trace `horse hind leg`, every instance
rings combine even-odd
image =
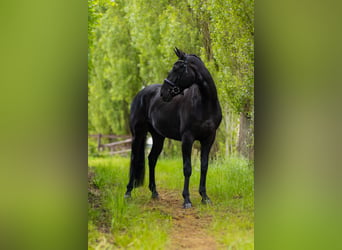
[[[154,132],[151,132],[153,143],[152,148],[148,156],[149,170],[149,188],[152,193],[152,198],[154,199],[158,199],[159,195],[156,189],[155,178],[155,168],[157,161],[158,158],[162,150],[165,138],[161,136]]]
[[[184,199],[183,207],[186,208],[191,208],[192,204],[190,200],[190,196],[189,187],[190,177],[192,172],[191,161],[191,155],[192,147],[194,140],[192,136],[193,135],[187,134],[189,135],[183,135],[182,140],[182,148],[183,164],[184,184],[182,195]]]
[[[201,142],[201,175],[200,179],[199,192],[202,198],[202,203],[205,204],[211,204],[211,201],[208,196],[206,190],[206,179],[208,167],[208,163],[209,153],[212,145],[214,141],[215,136],[212,136],[206,140],[202,141]]]

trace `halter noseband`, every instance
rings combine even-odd
[[[169,90],[170,95],[173,97],[181,93],[181,89],[179,87],[175,85],[176,84],[166,78],[164,79],[164,83],[166,83],[170,85],[172,87]]]
[[[164,83],[166,83],[170,85],[171,87],[171,89],[169,89],[169,92],[171,95],[173,97],[181,93],[182,93],[183,89],[179,88],[181,87],[176,86],[176,84],[168,79],[166,77],[164,80]],[[186,73],[187,71],[187,61],[179,60],[179,61],[184,63],[185,71]],[[183,71],[182,76],[184,73]]]

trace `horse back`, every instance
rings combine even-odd
[[[151,100],[155,98],[158,94],[160,90],[161,85],[159,84],[153,84],[155,85],[150,85],[144,88],[140,91],[138,93],[134,98],[131,105],[130,112],[130,128],[133,135],[134,135],[135,129],[136,131],[139,127],[146,130],[148,125],[147,123],[148,121],[148,110],[150,106]]]

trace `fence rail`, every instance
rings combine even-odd
[[[97,138],[100,136],[102,138],[109,138],[113,139],[124,138],[130,138],[130,135],[111,135],[95,134],[90,134],[92,135],[88,135],[88,137],[92,137]]]
[[[95,134],[97,135],[91,134],[93,135],[89,135],[87,136],[93,138],[97,138],[98,147],[97,145],[97,147],[98,151],[102,151],[107,148],[109,149],[109,153],[110,155],[119,154],[125,154],[131,151],[131,144],[132,140],[129,135],[109,135]],[[102,138],[114,139],[121,140],[104,144],[101,142]]]

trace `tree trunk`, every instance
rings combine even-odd
[[[251,117],[246,114],[248,113],[242,112],[241,111],[240,118],[239,137],[238,141],[238,145],[237,149],[240,154],[246,158],[250,160],[254,160],[254,150],[253,125]]]
[[[130,111],[129,109],[129,105],[124,99],[123,104],[123,113],[124,119],[123,117],[124,127],[124,134],[128,134],[130,133],[129,120]]]

